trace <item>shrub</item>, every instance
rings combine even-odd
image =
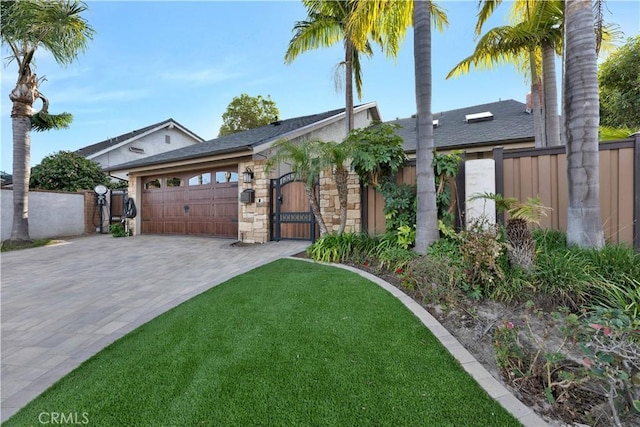
[[[455,300],[458,294],[459,285],[462,279],[460,266],[456,265],[454,261],[446,257],[428,256],[420,256],[412,260],[407,265],[403,277],[403,285],[409,289],[414,290],[423,302],[434,303],[445,303],[449,304]]]
[[[504,255],[506,246],[501,237],[500,228],[496,226],[489,226],[483,227],[477,226],[458,234],[461,241],[460,252],[461,250],[464,273],[463,288],[472,298],[477,299],[488,295],[490,290],[495,286],[496,282],[504,280],[505,276],[499,260]]]
[[[113,237],[126,237],[127,233],[123,224],[118,223],[110,226],[110,231]]]

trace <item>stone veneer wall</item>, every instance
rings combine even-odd
[[[139,223],[141,228],[141,191],[139,197],[137,193],[138,186],[141,185],[141,178],[137,176],[131,176],[129,180],[127,193],[128,197],[133,199],[136,206],[137,214],[136,218],[131,219],[127,219],[130,232],[133,235],[139,234],[137,228],[137,226]]]
[[[246,243],[267,243],[270,239],[270,220],[269,213],[271,192],[270,187],[270,177],[264,171],[266,159],[239,163],[238,171],[240,176],[239,185],[239,193],[247,189],[253,189],[255,193],[255,203],[239,203],[239,240]],[[321,212],[329,231],[337,231],[340,224],[340,213],[338,192],[331,174],[327,172],[320,175],[320,202]],[[356,173],[350,172],[348,183],[348,203],[346,232],[361,232],[361,200],[359,179]],[[247,166],[254,171],[254,179],[252,183],[244,183],[241,177]]]
[[[254,160],[256,161],[243,162],[239,163],[238,167],[239,179],[239,191],[238,200],[240,200],[240,193],[247,189],[253,189],[255,192],[255,203],[245,203],[239,202],[239,211],[238,238],[241,242],[250,243],[264,243],[268,242],[270,238],[269,234],[270,226],[269,218],[270,188],[270,180],[268,175],[264,171],[266,160]],[[252,183],[244,183],[241,176],[248,166],[254,173],[254,178]]]
[[[322,215],[329,232],[335,232],[339,229],[340,223],[340,208],[338,191],[332,176],[330,172],[326,171],[320,175],[320,206]],[[361,197],[359,176],[350,170],[348,181],[347,218],[345,232],[359,232],[362,230],[361,225]]]

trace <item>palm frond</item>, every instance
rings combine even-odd
[[[73,116],[69,113],[64,113],[52,115],[45,111],[41,111],[31,116],[31,128],[33,131],[40,132],[51,130],[67,129],[73,121]]]

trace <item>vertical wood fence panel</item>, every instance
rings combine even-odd
[[[530,197],[540,196],[543,203],[553,209],[543,221],[540,226],[566,230],[567,222],[568,186],[566,169],[567,165],[564,146],[551,148],[530,149],[503,151],[501,147],[494,150],[497,171],[503,171],[496,175],[496,188],[501,189],[504,197],[514,197],[523,201]],[[601,214],[605,236],[608,242],[629,244],[640,250],[640,242],[638,221],[640,192],[639,184],[640,168],[638,150],[640,146],[640,136],[634,139],[599,144],[600,158],[599,162]]]

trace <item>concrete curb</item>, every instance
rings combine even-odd
[[[519,400],[505,387],[488,372],[475,358],[471,353],[467,351],[457,339],[452,335],[425,309],[410,297],[399,289],[378,277],[374,275],[356,268],[342,264],[320,263],[326,265],[344,269],[355,273],[377,284],[402,302],[433,334],[449,352],[489,395],[526,427],[540,427],[549,425],[538,415],[534,411]],[[309,262],[315,262],[309,259],[289,257],[293,259]]]

